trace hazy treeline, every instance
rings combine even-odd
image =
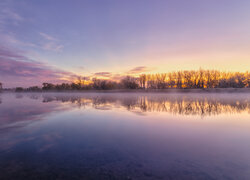
[[[85,78],[78,78],[75,82],[69,83],[56,84],[48,83],[43,83],[41,87],[35,86],[27,88],[17,87],[16,91],[46,91],[77,90],[100,90],[123,89],[183,89],[181,88],[190,89],[217,88],[250,88],[250,74],[248,71],[244,73],[242,72],[223,72],[216,70],[207,70],[199,69],[201,70],[181,71],[177,71],[168,73],[154,74],[142,74],[137,77],[127,76],[119,81],[114,81],[111,79],[101,79],[93,78],[87,81]],[[2,86],[0,82],[0,90]]]
[[[140,88],[139,85],[138,78],[128,76],[118,82],[110,80],[107,80],[94,78],[89,82],[87,83],[83,80],[79,78],[76,82],[68,83],[57,84],[47,83],[43,83],[41,88],[37,86],[34,86],[27,88],[18,87],[14,89],[16,92],[29,91],[50,91],[79,90],[103,90],[122,89],[136,89]]]

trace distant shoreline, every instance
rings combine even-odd
[[[17,92],[13,90],[2,90],[2,92],[6,92],[23,93],[62,93],[60,92],[67,93],[250,93],[250,88],[208,88],[210,89],[204,88],[206,89],[123,89],[103,90],[60,90],[62,91],[50,90],[32,91],[28,91],[24,90],[24,91]]]

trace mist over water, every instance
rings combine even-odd
[[[0,93],[0,173],[0,179],[240,179],[250,179],[250,95],[246,93],[146,93]]]

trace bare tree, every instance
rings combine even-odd
[[[145,89],[146,88],[146,84],[147,76],[145,74],[141,74],[139,78],[140,86],[141,88]]]

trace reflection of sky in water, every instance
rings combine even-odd
[[[91,179],[250,179],[250,131],[249,110],[250,96],[246,94],[158,94],[97,94],[93,93],[83,94],[67,94],[59,93],[37,94],[1,94],[0,115],[0,169],[4,174],[0,173],[0,179],[18,179],[18,177],[25,179],[78,179],[82,178]]]

